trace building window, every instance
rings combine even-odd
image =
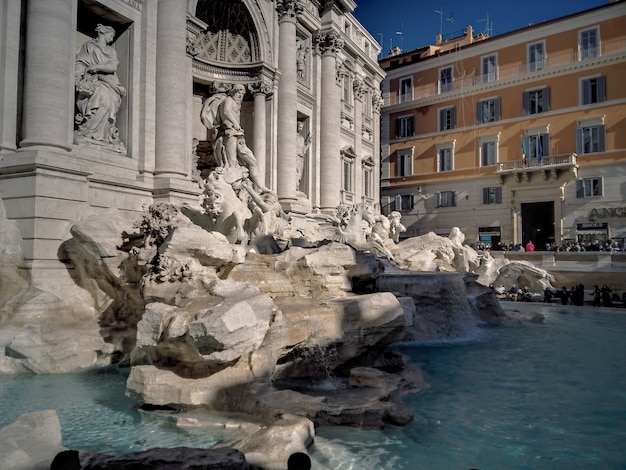
[[[587,178],[576,180],[576,198],[583,198],[596,197],[603,196],[603,182],[602,178]]]
[[[413,116],[406,116],[397,118],[396,123],[396,138],[400,138],[412,136],[414,135],[414,121]]]
[[[343,180],[342,178],[343,184],[342,188],[344,191],[351,192],[352,190],[352,170],[353,164],[351,160],[345,159],[343,161]]]
[[[448,66],[439,70],[439,93],[445,93],[451,91],[453,86],[453,71],[452,66]]]
[[[398,163],[397,176],[401,177],[412,176],[412,152],[398,152]]]
[[[501,112],[500,97],[485,99],[478,101],[477,106],[477,123],[479,124],[497,121],[501,119],[500,112]]]
[[[549,111],[549,90],[548,86],[543,88],[524,92],[523,97],[523,114],[528,115],[541,113]]]
[[[350,104],[351,104],[351,88],[350,83],[351,81],[349,76],[348,75],[344,75],[343,80],[343,99],[345,103]]]
[[[580,80],[581,92],[581,104],[584,105],[602,102],[605,102],[605,80],[604,76],[595,76],[597,77],[584,78]]]
[[[455,191],[444,191],[436,193],[436,207],[456,207],[456,200]]]
[[[579,36],[579,60],[584,60],[597,57],[599,56],[599,32],[598,28],[591,28],[591,29],[580,31]]]
[[[489,56],[483,57],[481,61],[482,63],[482,82],[484,83],[493,82],[497,80],[497,55],[494,54]]]
[[[451,171],[453,168],[453,148],[440,148],[438,152],[438,172]]]
[[[413,95],[412,77],[406,78],[400,79],[399,101],[400,103],[409,102],[413,100]]]
[[[363,98],[363,114],[368,117],[371,117],[372,111],[372,98],[370,90],[366,90],[364,93]]]
[[[411,211],[414,207],[414,198],[412,194],[407,195],[395,195],[395,203],[394,210],[401,211]]]
[[[497,141],[482,141],[480,147],[481,157],[480,159],[482,167],[495,165],[497,162]]]
[[[606,129],[604,125],[591,125],[587,126],[581,126],[576,129],[576,154],[585,154],[605,151],[605,137]]]
[[[502,204],[502,187],[483,187],[483,204]]]
[[[544,41],[528,45],[528,72],[534,72],[542,70],[545,68],[545,44]]]
[[[524,141],[526,152],[526,158],[537,159],[540,164],[543,157],[549,155],[549,134],[539,134],[529,134],[525,137]]]
[[[456,111],[455,107],[450,107],[446,108],[439,109],[439,130],[442,131],[447,130],[454,129],[456,125]]]
[[[363,193],[366,198],[373,198],[372,184],[373,186],[373,171],[371,167],[368,166],[363,168]]]

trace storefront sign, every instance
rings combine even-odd
[[[604,222],[589,222],[585,223],[581,223],[577,224],[577,230],[582,230],[601,229],[607,229],[608,227],[608,223]]]
[[[598,218],[602,218],[621,217],[626,216],[626,207],[615,207],[611,208],[592,208],[589,215],[589,219],[593,220]]]

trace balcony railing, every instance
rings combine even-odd
[[[571,167],[576,165],[576,154],[574,153],[551,155],[543,157],[541,161],[536,158],[530,158],[523,160],[517,160],[499,163],[497,165],[497,173],[511,172],[523,170],[530,170],[539,169],[541,170],[562,167]]]
[[[456,77],[452,83],[441,84],[437,82],[413,88],[413,101],[434,96],[446,94],[458,90],[464,90],[486,84],[540,73],[547,70],[554,69],[581,62],[590,61],[600,57],[626,51],[626,38],[602,43],[602,47],[578,51],[573,51],[557,55],[549,56],[540,62],[524,63],[508,66],[498,67],[497,71],[482,75],[474,74],[470,76]],[[398,95],[389,96],[390,101],[389,105],[399,104]],[[537,67],[541,62],[541,68]]]

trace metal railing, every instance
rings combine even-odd
[[[453,82],[442,84],[438,82],[413,88],[413,101],[433,96],[446,94],[458,90],[465,90],[477,86],[495,82],[539,73],[543,71],[566,66],[572,64],[596,59],[596,58],[626,51],[626,38],[603,43],[599,48],[572,51],[557,55],[549,56],[544,60],[527,63],[522,63],[498,67],[496,72],[492,71],[486,74],[474,74],[467,76],[455,77]],[[400,103],[399,97],[396,95],[388,97],[391,105]]]
[[[577,154],[573,153],[552,155],[543,157],[540,162],[537,158],[530,158],[522,160],[517,160],[499,163],[497,165],[497,171],[498,173],[502,172],[535,169],[543,169],[557,167],[568,167],[576,165],[576,158]]]

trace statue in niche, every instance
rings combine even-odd
[[[297,63],[297,76],[299,80],[304,80],[306,76],[306,69],[309,51],[305,40],[297,41],[297,53],[296,57]]]
[[[204,183],[205,191],[204,210],[211,218],[214,229],[221,232],[233,243],[246,244],[253,241],[262,252],[274,252],[278,250],[277,240],[280,240],[289,220],[282,210],[276,194],[264,186],[259,179],[257,161],[251,149],[247,146],[240,122],[241,105],[246,89],[241,85],[235,85],[227,92],[221,91],[211,96],[204,102],[201,113],[201,121],[209,131],[213,131],[213,148],[218,167],[210,173]]]
[[[75,123],[77,127],[75,131],[75,142],[107,146],[121,153],[126,151],[124,144],[119,140],[119,131],[116,125],[116,117],[123,99],[126,95],[126,90],[121,84],[117,75],[117,70],[119,63],[115,49],[112,45],[115,35],[114,27],[98,24],[96,28],[96,38],[86,41],[81,47],[76,56],[75,65],[75,85],[77,93]]]
[[[308,132],[305,137],[304,125],[304,121],[299,120],[297,123],[297,134],[296,138],[297,148],[296,175],[296,192],[300,191],[301,185],[301,181],[308,151],[311,141],[311,136]]]
[[[213,131],[214,153],[219,165],[233,174],[238,172],[239,176],[232,178],[241,179],[247,177],[252,181],[256,189],[262,191],[267,190],[259,179],[257,161],[251,149],[247,146],[242,128],[240,124],[241,104],[246,91],[243,85],[236,84],[227,93],[219,92],[207,99],[203,105],[201,113],[201,121],[209,131]]]

